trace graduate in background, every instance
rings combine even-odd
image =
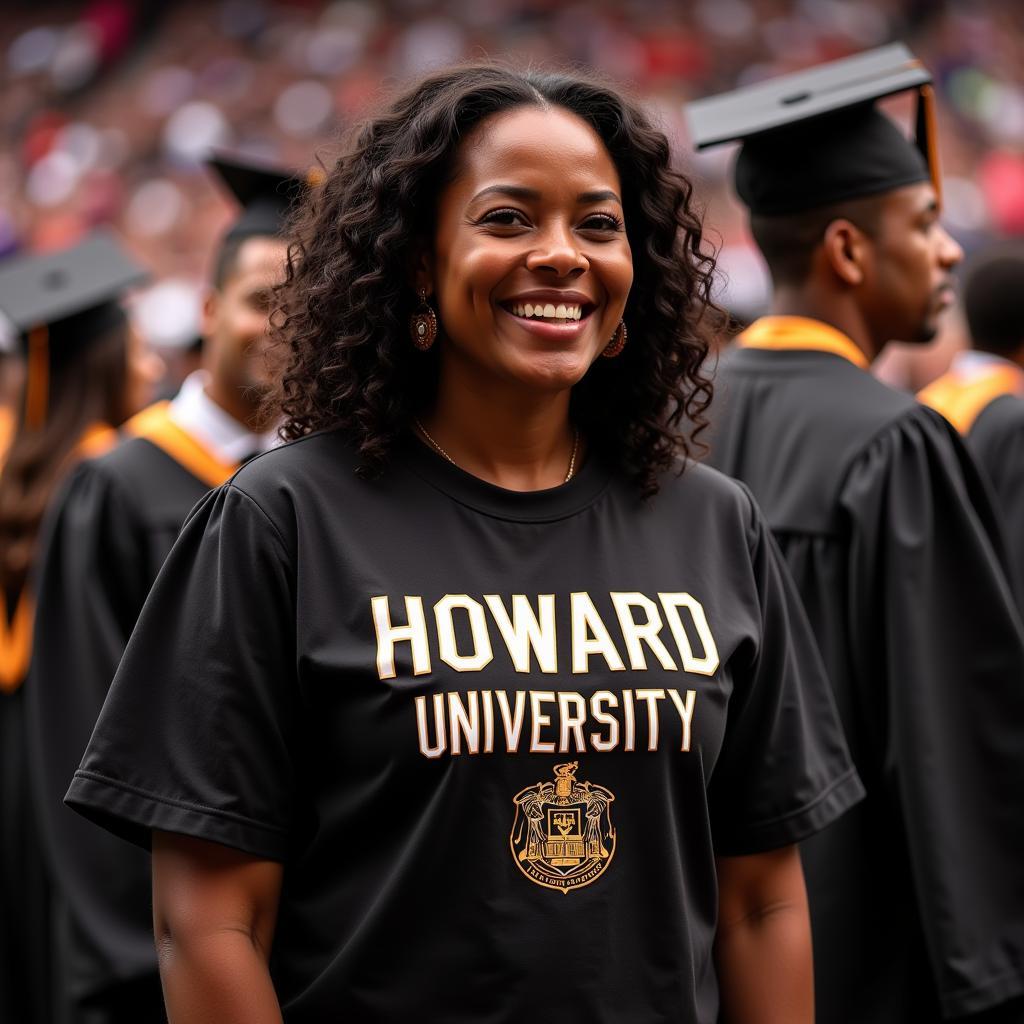
[[[73,249],[52,255],[20,258],[0,267],[0,307],[18,332],[27,356],[27,373],[19,417],[0,475],[0,1021],[46,1024],[52,1019],[50,957],[49,897],[36,826],[26,751],[24,681],[29,668],[35,603],[29,576],[37,556],[37,535],[45,509],[63,477],[79,459],[98,452],[113,442],[116,427],[143,404],[161,368],[142,352],[118,300],[122,292],[146,276],[107,235],[97,234]]]
[[[286,173],[221,159],[212,163],[244,209],[221,243],[203,317],[203,369],[187,378],[177,397],[144,410],[125,426],[126,439],[109,454],[78,466],[48,521],[37,580],[38,618],[30,686],[30,756],[47,853],[54,866],[55,891],[67,930],[56,961],[63,980],[61,1024],[146,1024],[165,1020],[153,938],[148,855],[87,824],[61,804],[67,782],[77,766],[149,588],[191,508],[208,490],[226,481],[246,458],[273,445],[273,434],[263,434],[259,406],[268,384],[265,351],[272,288],[283,275],[287,247],[280,234],[287,205],[301,184]]]
[[[869,365],[889,340],[927,343],[951,297],[950,275],[963,253],[940,225],[926,70],[899,44],[691,105],[691,129],[699,146],[744,139],[735,170],[737,191],[750,210],[752,232],[769,265],[775,289],[773,314],[753,323],[720,365],[710,436],[711,464],[748,484],[766,515],[801,592],[825,661],[867,800],[802,846],[813,928],[817,1017],[820,1024],[930,1022],[992,1011],[978,1020],[1021,1020],[1024,985],[1024,833],[1020,809],[1024,800],[1024,634],[1004,575],[998,525],[979,474],[951,427],[932,410],[878,382]],[[918,149],[873,105],[876,99],[910,89],[919,92]]]
[[[23,384],[24,363],[19,350],[19,342],[15,331],[8,325],[4,325],[0,331],[0,465],[1,467],[13,437],[19,413],[21,391]]]
[[[919,399],[942,413],[966,440],[966,444],[992,485],[1006,532],[1009,560],[1005,567],[1024,603],[1024,248],[1019,244],[985,252],[972,261],[964,285],[963,304],[972,350],[957,354],[949,371],[920,392]]]

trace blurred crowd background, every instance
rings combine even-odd
[[[690,152],[683,111],[685,101],[892,41],[903,39],[936,75],[947,226],[970,253],[994,238],[1024,235],[1024,4],[1017,0],[651,0],[336,0],[224,0],[206,3],[110,0],[71,4],[6,0],[0,28],[0,256],[65,247],[97,224],[112,224],[134,254],[155,271],[155,282],[134,303],[140,328],[150,344],[170,350],[195,336],[198,302],[214,243],[233,210],[202,162],[213,147],[300,169],[330,160],[340,134],[397,84],[420,71],[474,56],[495,55],[519,63],[581,63],[598,69],[641,97],[673,140],[681,167],[694,176],[721,254],[722,297],[742,317],[755,316],[767,298],[767,281],[727,182],[732,155],[724,149],[699,157]],[[915,385],[943,368],[943,351],[957,344],[954,318],[945,343],[927,366],[908,365],[896,351],[881,369],[893,380]],[[897,105],[892,113],[909,120],[910,110]]]

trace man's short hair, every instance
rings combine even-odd
[[[973,346],[977,349],[1000,355],[1010,355],[1024,346],[1024,246],[1017,244],[983,252],[968,265],[963,292],[963,307]]]
[[[879,229],[881,202],[878,195],[831,204],[800,213],[775,216],[751,215],[750,222],[751,232],[770,270],[775,286],[798,286],[805,283],[810,272],[814,252],[823,239],[826,229],[834,220],[847,219],[870,237],[874,237]]]
[[[250,236],[228,236],[220,244],[214,264],[212,278],[214,287],[220,291],[236,269],[239,254],[242,247]]]

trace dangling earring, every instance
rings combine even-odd
[[[611,340],[602,352],[602,356],[606,358],[614,358],[621,354],[627,342],[627,329],[623,320],[621,319]]]
[[[419,291],[420,304],[410,318],[409,326],[411,340],[417,349],[424,352],[429,350],[435,342],[438,332],[438,322],[436,314],[427,301],[427,290],[422,288]]]

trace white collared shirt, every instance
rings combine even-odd
[[[180,427],[191,435],[222,463],[233,465],[250,455],[270,449],[278,443],[276,433],[254,434],[210,398],[205,389],[210,375],[202,369],[188,375],[170,406],[170,418]]]

